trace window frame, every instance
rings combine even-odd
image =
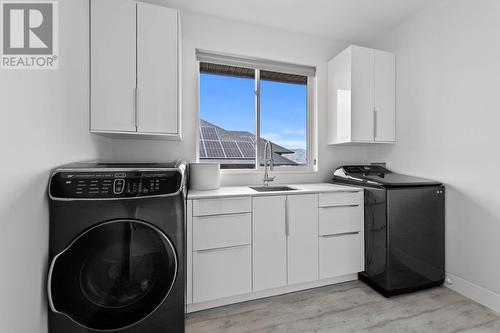
[[[307,77],[307,81],[306,122],[306,136],[307,164],[296,166],[275,166],[273,173],[314,173],[318,171],[317,154],[317,124],[316,91],[316,75],[303,75]],[[254,105],[256,137],[256,149],[255,168],[249,169],[240,169],[236,168],[230,169],[221,169],[221,173],[226,174],[249,174],[262,173],[264,169],[260,164],[259,157],[260,133],[260,76],[261,66],[241,66],[255,70],[254,87],[255,102]],[[197,95],[198,100],[196,138],[196,161],[201,162],[199,148],[200,142],[200,135],[199,131],[201,108],[200,97],[201,89],[200,78],[201,74],[200,67],[201,62],[219,63],[216,61],[200,61],[198,58],[196,62],[197,68],[197,86],[198,90]],[[278,62],[262,59],[263,63],[268,62],[279,64]],[[243,61],[248,58],[240,57]],[[281,72],[278,69],[273,71]],[[285,66],[290,64],[283,63]]]

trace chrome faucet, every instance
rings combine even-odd
[[[273,148],[271,143],[268,139],[265,144],[264,153],[264,176],[263,180],[264,182],[264,186],[269,186],[269,182],[270,182],[274,181],[275,177],[270,177],[268,174],[269,171],[273,171],[274,164],[273,157]]]

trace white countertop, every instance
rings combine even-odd
[[[204,191],[198,190],[189,190],[188,192],[187,199],[204,199],[225,197],[248,196],[252,197],[257,196],[286,195],[332,192],[353,191],[363,191],[362,188],[325,183],[313,183],[311,184],[288,184],[284,185],[280,184],[270,185],[270,187],[277,186],[288,186],[297,190],[291,191],[283,191],[261,192],[252,189],[248,186],[223,186],[216,190],[208,190]],[[258,185],[249,185],[252,186],[262,186],[262,184]]]

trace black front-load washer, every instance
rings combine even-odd
[[[185,298],[184,233],[185,163],[169,164],[148,163],[144,164],[81,163],[59,167],[52,173],[49,184],[50,220],[49,252],[50,266],[48,275],[49,333],[81,333],[109,331],[121,333],[184,333]]]

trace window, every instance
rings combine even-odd
[[[287,170],[307,169],[313,165],[311,134],[310,89],[314,76],[314,70],[307,66],[305,71],[300,66],[215,55],[205,53],[197,56],[200,63],[200,126],[198,135],[199,161],[219,162],[222,169],[258,169],[264,165],[264,148],[266,141],[270,141],[273,148],[273,160],[276,167]]]

